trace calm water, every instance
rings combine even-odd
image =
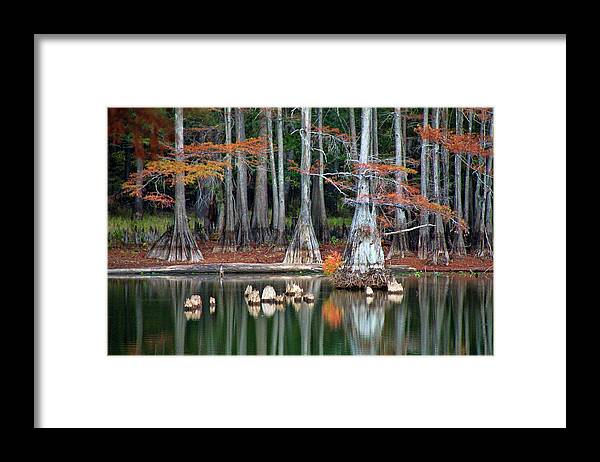
[[[221,283],[218,276],[197,276],[111,277],[108,281],[108,354],[113,355],[174,355],[339,355],[362,354],[401,355],[493,355],[492,276],[473,277],[453,275],[401,276],[397,278],[404,286],[404,295],[393,295],[378,291],[370,302],[363,292],[334,290],[326,278],[311,276],[226,276]],[[279,294],[284,291],[286,282],[294,282],[315,295],[315,304],[286,302],[280,311],[273,305],[263,305],[257,317],[249,311],[243,293],[248,283],[259,289],[271,284]],[[202,295],[203,313],[199,320],[186,321],[183,308],[185,299],[193,294]],[[209,314],[208,301],[211,296],[216,298],[216,313]]]

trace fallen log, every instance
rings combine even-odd
[[[175,274],[219,274],[222,266],[225,275],[229,274],[252,273],[293,273],[306,272],[318,274],[322,274],[322,264],[305,265],[276,263],[272,264],[252,263],[221,263],[211,264],[207,263],[205,264],[189,264],[139,268],[111,268],[107,270],[109,275],[152,274],[162,274],[166,275]],[[389,265],[385,267],[394,271],[415,271],[415,268],[404,265]]]

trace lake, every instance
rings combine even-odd
[[[108,278],[108,355],[489,355],[493,354],[493,279],[491,275],[427,274],[421,275],[396,275],[404,287],[403,295],[393,295],[383,291],[375,291],[374,297],[369,298],[362,292],[334,289],[324,276],[309,276],[226,275],[221,282],[219,275],[112,277]],[[315,296],[315,303],[297,302],[287,299],[283,305],[263,305],[253,311],[246,302],[243,292],[248,284],[261,291],[267,285],[273,286],[278,294],[284,292],[287,283],[295,283]],[[184,311],[185,299],[194,294],[200,295],[203,303],[202,315],[196,320],[187,320]],[[216,299],[215,313],[209,313],[209,296]]]

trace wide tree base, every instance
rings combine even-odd
[[[197,262],[204,260],[195,240],[190,232],[181,232],[173,231],[173,227],[170,227],[151,247],[147,254],[147,258],[152,258],[169,261],[178,262],[182,261]]]
[[[388,281],[391,281],[391,273],[388,269],[382,268],[372,269],[364,273],[351,271],[342,267],[332,275],[332,280],[334,287],[341,289],[360,290],[370,286],[373,289],[380,289],[387,288]]]
[[[439,265],[448,266],[450,262],[451,261],[448,253],[446,252],[440,252],[434,253],[433,251],[427,260],[429,264],[437,266]]]
[[[395,256],[399,256],[402,258],[404,258],[407,252],[408,246],[406,240],[404,236],[399,237],[398,235],[394,235],[387,255],[385,260],[388,260]]]
[[[225,232],[220,240],[220,245],[215,247],[213,250],[213,253],[220,253],[235,252],[239,250],[236,244],[235,238],[235,234],[232,230],[228,232]]]
[[[305,264],[322,263],[321,255],[318,242],[316,239],[312,223],[308,222],[298,222],[295,229],[294,236],[288,247],[284,258],[283,263],[288,264]]]
[[[254,242],[258,245],[267,244],[271,242],[271,238],[270,229],[265,227],[259,227],[257,228],[253,228]]]
[[[287,249],[288,244],[285,235],[285,231],[277,230],[274,234],[273,246],[273,250],[278,251],[286,251]]]

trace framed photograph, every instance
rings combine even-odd
[[[34,40],[36,162],[40,170],[36,208],[39,304],[35,307],[35,427],[566,427],[566,229],[566,36],[264,36],[36,36]],[[553,234],[532,232],[551,217]]]

